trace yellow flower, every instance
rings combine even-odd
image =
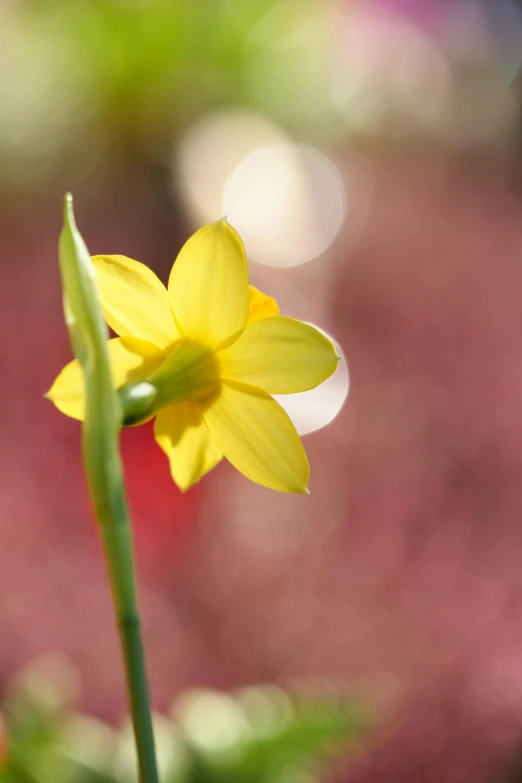
[[[183,247],[171,271],[167,290],[149,267],[120,255],[93,257],[97,285],[106,320],[118,336],[107,343],[114,385],[118,388],[124,412],[123,424],[136,424],[155,416],[154,438],[169,458],[172,478],[183,491],[193,485],[225,456],[240,472],[257,483],[284,492],[305,492],[310,468],[298,434],[289,418],[270,394],[296,393],[314,388],[333,373],[339,361],[331,342],[314,327],[280,315],[276,301],[249,285],[245,252],[240,238],[224,219],[198,230]],[[83,374],[77,359],[63,368],[47,395],[61,412],[81,420],[84,414]]]

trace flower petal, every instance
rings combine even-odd
[[[302,392],[314,388],[328,378],[335,371],[339,359],[330,340],[312,326],[288,317],[274,317],[256,321],[249,325],[236,341],[218,354],[221,366],[221,374],[224,379],[240,381],[258,386],[271,394]]]
[[[248,324],[255,321],[279,315],[279,307],[275,299],[265,294],[258,289],[251,285],[249,285],[249,301],[250,303]]]
[[[245,384],[224,381],[220,395],[205,411],[203,415],[213,440],[229,461],[242,473],[255,482],[267,487],[284,492],[307,493],[306,486],[309,475],[308,461],[299,437],[289,417],[275,401],[262,390]]]
[[[214,348],[242,331],[246,325],[249,313],[248,273],[244,249],[239,237],[224,219],[199,230],[186,242],[173,265],[168,286],[170,299],[175,320],[182,335],[204,342]]]
[[[169,458],[171,473],[173,480],[182,491],[186,491],[221,461],[223,454],[213,442],[202,417],[203,407],[197,403],[188,402],[168,407],[158,413],[154,426],[154,433],[156,441]]]
[[[167,292],[164,286],[154,273],[144,264],[121,255],[100,255],[92,257],[96,275],[96,279],[105,317],[110,327],[120,336],[131,336],[146,340],[161,348],[165,348],[179,337],[170,308],[170,304]]]
[[[114,386],[117,388],[127,382],[137,380],[144,379],[164,361],[166,355],[148,342],[134,338],[113,338],[107,344]],[[85,411],[83,372],[78,360],[74,360],[65,366],[46,395],[63,414],[83,421]]]

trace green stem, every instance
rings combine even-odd
[[[103,525],[104,539],[107,564],[110,577],[122,651],[125,666],[126,680],[137,751],[141,783],[158,783],[158,776],[155,753],[155,749],[144,657],[140,618],[137,606],[134,572],[132,539],[127,511],[125,506],[117,519],[107,526]]]
[[[122,648],[124,655],[134,728],[142,783],[157,783],[158,777],[156,765],[155,750],[150,713],[146,676],[143,664],[143,649],[140,626],[140,620],[138,614],[124,616],[120,616],[118,620]]]

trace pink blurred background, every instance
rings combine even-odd
[[[39,652],[63,651],[81,668],[85,709],[115,721],[124,711],[123,685],[109,593],[81,468],[78,423],[63,418],[42,396],[71,354],[63,321],[56,250],[64,190],[73,190],[79,225],[92,253],[123,253],[151,265],[164,281],[182,243],[195,228],[225,214],[245,239],[252,281],[278,298],[283,312],[317,324],[334,338],[346,359],[335,377],[311,397],[287,401],[301,431],[311,464],[310,497],[281,496],[253,485],[224,464],[184,496],[175,488],[148,426],[123,432],[123,450],[136,539],[147,652],[154,703],[161,710],[187,684],[223,687],[315,677],[353,684],[373,707],[378,720],[356,757],[339,766],[338,778],[349,783],[517,781],[522,753],[522,203],[520,196],[522,8],[512,0],[308,2],[175,1],[21,2],[0,8],[0,222],[2,367],[0,527],[0,687]]]

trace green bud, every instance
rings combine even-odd
[[[122,422],[124,426],[130,426],[139,424],[145,421],[152,416],[155,411],[154,404],[157,394],[156,388],[150,383],[146,381],[139,381],[135,382],[129,382],[118,389],[118,394],[123,413],[123,418]]]

